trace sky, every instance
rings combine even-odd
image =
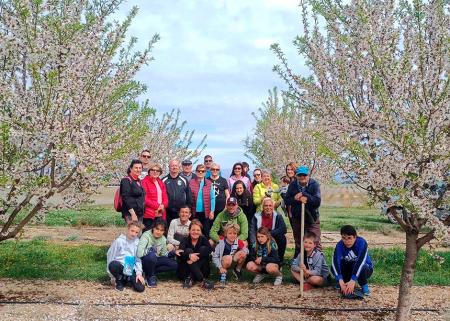
[[[216,162],[223,168],[229,168],[237,161],[246,161],[253,165],[244,155],[245,150],[243,142],[247,136],[253,133],[255,122],[252,112],[257,112],[268,96],[268,90],[276,86],[281,89],[286,87],[278,75],[273,72],[272,67],[279,62],[274,54],[269,48],[272,43],[279,43],[296,71],[301,72],[304,68],[292,42],[300,32],[300,13],[297,0],[191,0],[187,1],[177,0],[164,1],[148,0],[129,0],[121,6],[116,18],[122,20],[134,5],[140,9],[127,35],[139,38],[136,49],[143,49],[156,32],[162,38],[155,46],[153,53],[154,60],[139,72],[137,79],[148,86],[148,92],[142,96],[142,100],[148,99],[159,115],[174,109],[180,109],[182,119],[187,121],[186,129],[195,130],[193,147],[207,133],[207,147],[201,155],[211,154]]]

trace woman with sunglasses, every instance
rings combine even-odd
[[[145,191],[145,209],[143,218],[143,222],[145,226],[144,232],[152,228],[154,221],[158,218],[166,220],[166,209],[168,205],[168,199],[165,185],[159,177],[162,173],[162,167],[158,164],[152,164],[149,169],[148,174],[142,181],[142,185]]]
[[[196,173],[197,177],[189,182],[189,187],[191,192],[192,198],[192,210],[193,218],[197,219],[202,223],[203,227],[203,234],[209,239],[209,234],[211,222],[214,218],[215,202],[215,191],[211,181],[205,178],[206,170],[206,166],[202,164],[198,164],[196,168]]]
[[[253,175],[254,179],[251,184],[253,189],[254,189],[256,185],[260,183],[262,179],[262,173],[261,169],[257,168],[253,171]]]
[[[232,173],[228,179],[228,184],[230,191],[233,187],[235,182],[239,180],[241,180],[249,191],[252,191],[252,186],[249,178],[245,176],[243,176],[243,167],[242,163],[239,162],[234,164],[232,169]]]

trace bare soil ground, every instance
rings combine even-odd
[[[394,308],[397,296],[396,287],[373,286],[373,295],[363,301],[342,300],[333,288],[316,289],[305,293],[305,298],[299,298],[299,286],[287,285],[276,287],[268,282],[259,285],[230,283],[225,289],[206,291],[196,286],[189,290],[183,289],[178,282],[163,282],[155,289],[146,288],[145,293],[137,293],[128,288],[121,292],[117,292],[108,284],[79,281],[53,281],[39,280],[21,281],[9,279],[0,279],[0,313],[2,321],[13,320],[195,320],[312,320],[393,320],[394,313],[390,311],[363,312],[308,310],[299,310],[294,308],[340,309],[347,308],[377,309]],[[413,312],[410,320],[450,320],[450,287],[430,287],[414,287],[415,308],[438,310],[435,312]],[[15,304],[1,304],[5,301],[16,302]],[[239,309],[229,305],[240,305]],[[36,303],[22,304],[27,301]],[[140,304],[134,306],[128,304]],[[184,304],[189,306],[178,306]]]
[[[119,234],[124,232],[124,227],[59,227],[37,226],[26,226],[22,235],[22,239],[29,240],[39,238],[55,242],[59,242],[67,244],[84,244],[109,245]],[[391,231],[388,235],[384,235],[379,232],[365,231],[360,233],[368,242],[371,248],[380,247],[388,248],[396,246],[402,246],[405,244],[404,233],[397,231]],[[336,243],[340,240],[340,233],[324,232],[322,235],[322,245],[325,247],[334,247]],[[294,247],[292,232],[288,232],[287,236],[288,240],[288,247]]]

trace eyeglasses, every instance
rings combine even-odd
[[[149,155],[141,155],[141,157],[149,159],[150,158],[152,157]]]
[[[200,173],[205,173],[205,170],[198,170],[195,172]]]
[[[211,171],[218,171],[221,169],[217,168],[211,168]]]
[[[211,160],[213,159],[208,159],[203,161],[206,163],[207,161],[208,163],[213,161]]]

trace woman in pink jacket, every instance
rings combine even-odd
[[[162,167],[158,164],[153,164],[150,168],[148,174],[142,181],[142,185],[145,191],[144,213],[143,218],[143,223],[145,227],[144,231],[151,229],[153,223],[156,218],[161,218],[166,221],[166,213],[165,209],[168,205],[168,199],[165,185],[159,177],[162,173]]]

